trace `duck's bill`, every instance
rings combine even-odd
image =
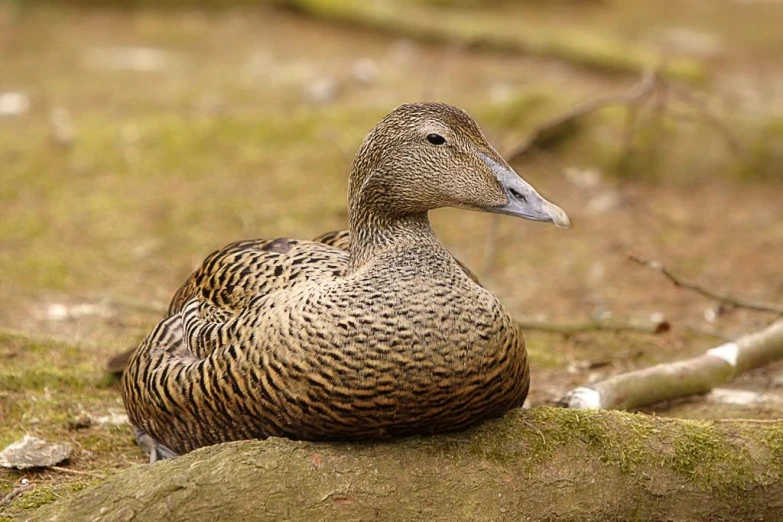
[[[520,217],[528,220],[552,223],[558,227],[562,228],[566,228],[570,227],[570,219],[564,210],[541,197],[536,194],[540,201],[529,202],[520,205],[515,202],[512,202],[505,206],[496,208],[494,212]]]
[[[487,209],[493,212],[511,215],[534,221],[548,222],[562,228],[568,228],[570,224],[570,219],[564,210],[542,197],[535,189],[512,170],[496,163],[492,165],[494,173],[506,193],[508,204],[500,207],[494,207]]]

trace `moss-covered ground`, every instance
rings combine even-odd
[[[359,141],[379,117],[406,100],[437,99],[461,105],[476,116],[499,151],[511,150],[538,124],[592,96],[624,91],[637,80],[638,65],[618,72],[566,54],[572,48],[511,50],[443,44],[452,34],[418,44],[410,31],[359,29],[362,23],[334,24],[270,6],[231,8],[118,9],[39,2],[0,2],[0,93],[23,92],[30,104],[25,113],[0,117],[0,448],[27,433],[74,446],[73,458],[59,469],[28,472],[0,471],[0,499],[25,477],[33,486],[0,509],[0,517],[16,517],[143,459],[126,427],[96,421],[122,411],[118,383],[102,370],[107,357],[134,345],[153,325],[178,284],[207,253],[231,240],[249,237],[307,237],[345,226],[346,172]],[[607,10],[600,3],[558,2],[558,7],[507,3],[481,14],[481,29],[498,19],[499,32],[513,33],[514,21],[579,36],[600,33],[603,41],[620,42],[696,65],[700,79],[680,78],[743,146],[739,154],[730,150],[722,134],[687,106],[675,106],[677,118],[658,121],[653,107],[642,112],[629,168],[619,168],[624,112],[616,108],[595,114],[551,151],[515,165],[520,173],[572,215],[572,230],[452,210],[437,211],[432,219],[444,243],[495,291],[514,313],[576,320],[601,311],[640,319],[660,312],[673,322],[674,332],[663,336],[596,333],[566,337],[532,332],[526,336],[533,366],[532,404],[546,404],[570,387],[602,375],[697,353],[719,341],[702,332],[709,327],[733,336],[765,324],[771,317],[740,311],[723,314],[714,325],[704,322],[704,311],[715,304],[676,289],[625,259],[630,252],[661,260],[685,276],[726,291],[774,301],[783,301],[783,219],[780,138],[783,75],[773,66],[783,47],[770,5],[719,10],[661,1],[655,13],[642,1]],[[674,414],[696,418],[781,416],[780,400],[743,406],[717,405],[699,399],[670,405]],[[733,386],[780,397],[780,365],[740,378]],[[622,467],[632,466],[640,450],[633,445],[605,449],[606,457]],[[457,32],[476,7],[466,1],[444,27]],[[599,445],[606,441],[587,420],[574,428]],[[415,2],[430,23],[437,14],[430,2]],[[683,473],[691,473],[692,461],[681,459]],[[531,30],[515,36],[524,39],[541,34]],[[621,45],[608,46],[625,61]]]

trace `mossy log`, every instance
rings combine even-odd
[[[660,67],[664,76],[695,83],[703,82],[708,76],[703,63],[691,58],[669,56],[666,60],[654,49],[610,36],[604,32],[552,27],[539,28],[534,25],[524,25],[519,18],[506,20],[502,15],[489,17],[474,10],[438,9],[410,2],[369,2],[361,0],[344,0],[337,2],[326,0],[269,0],[274,3],[312,17],[436,44],[456,44],[469,48],[516,54],[522,54],[554,58],[598,72],[640,74],[647,70]]]
[[[516,412],[463,433],[372,443],[310,443],[277,439],[238,442],[204,448],[174,459],[128,469],[75,496],[39,509],[31,520],[161,520],[190,522],[224,520],[681,520],[783,520],[783,421],[733,421],[701,422],[669,419],[619,412],[538,408]]]

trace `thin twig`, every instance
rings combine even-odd
[[[671,282],[677,287],[691,290],[703,296],[734,307],[774,313],[783,315],[783,305],[779,304],[747,298],[733,296],[715,291],[698,284],[684,281],[682,278],[673,274],[660,262],[647,260],[632,254],[628,256],[630,260],[638,264],[661,273]]]
[[[565,322],[554,322],[535,318],[517,317],[516,322],[521,329],[541,331],[570,335],[581,333],[595,331],[626,332],[634,332],[652,334],[661,334],[669,331],[672,325],[667,321],[624,320],[610,319],[604,320],[592,319],[583,321]]]
[[[539,125],[530,132],[523,143],[509,153],[507,158],[509,162],[526,155],[536,148],[542,140],[556,130],[572,123],[576,120],[611,105],[626,105],[638,103],[653,94],[660,80],[660,76],[657,71],[650,71],[643,76],[642,80],[624,93],[600,96],[587,101],[575,107],[571,110]]]
[[[696,111],[703,122],[714,129],[724,140],[731,150],[734,155],[740,156],[742,152],[742,147],[740,142],[727,126],[717,117],[716,117],[703,101],[699,99],[690,91],[679,87],[675,85],[669,85],[670,89],[675,96],[679,98]]]
[[[623,93],[599,96],[585,102],[562,114],[535,127],[520,145],[510,150],[506,157],[510,163],[541,148],[543,142],[557,131],[592,113],[613,105],[625,106],[627,110],[622,137],[623,157],[628,157],[632,149],[636,131],[639,109],[652,99],[654,104],[655,115],[660,119],[666,117],[677,118],[671,115],[670,100],[675,99],[692,109],[697,115],[696,120],[712,128],[726,143],[730,151],[736,156],[741,156],[743,150],[741,143],[727,125],[711,111],[704,101],[687,89],[667,81],[660,75],[660,68],[645,73],[641,81]]]
[[[19,484],[15,486],[13,490],[4,496],[0,501],[0,508],[8,505],[17,497],[32,486],[28,479],[23,479]]]
[[[130,298],[120,297],[113,296],[100,300],[100,302],[108,306],[116,308],[121,308],[134,309],[140,311],[158,314],[165,314],[169,308],[163,303],[152,300],[148,301],[135,300]]]
[[[49,468],[56,471],[74,475],[85,476],[102,479],[107,477],[104,475],[99,473],[87,471],[83,471],[57,466],[50,466]]]
[[[706,336],[725,341],[732,341],[736,338],[715,329],[696,325],[688,325],[681,329],[696,334]]]

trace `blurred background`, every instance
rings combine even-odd
[[[346,181],[352,157],[367,131],[385,114],[403,102],[437,100],[462,106],[478,120],[492,143],[544,195],[568,211],[574,223],[570,230],[494,216],[449,210],[435,212],[432,220],[444,244],[474,271],[516,316],[563,321],[610,317],[645,321],[667,319],[673,330],[658,336],[627,332],[527,333],[533,368],[532,404],[548,404],[569,388],[617,372],[690,356],[771,321],[770,314],[728,309],[668,284],[661,276],[627,260],[630,253],[661,261],[684,277],[720,291],[779,302],[783,300],[783,2],[772,0],[384,0],[269,0],[87,0],[79,1],[5,0],[0,11],[0,448],[27,432],[74,443],[73,469],[100,476],[143,459],[123,421],[117,380],[104,370],[107,358],[138,343],[160,317],[175,289],[208,253],[240,238],[309,237],[346,226]],[[783,366],[778,364],[741,377],[731,387],[754,394],[745,404],[700,398],[659,407],[658,414],[697,417],[783,417]],[[85,477],[41,472],[37,489],[9,508],[14,514],[82,487]],[[11,488],[21,475],[0,470],[0,493]]]

